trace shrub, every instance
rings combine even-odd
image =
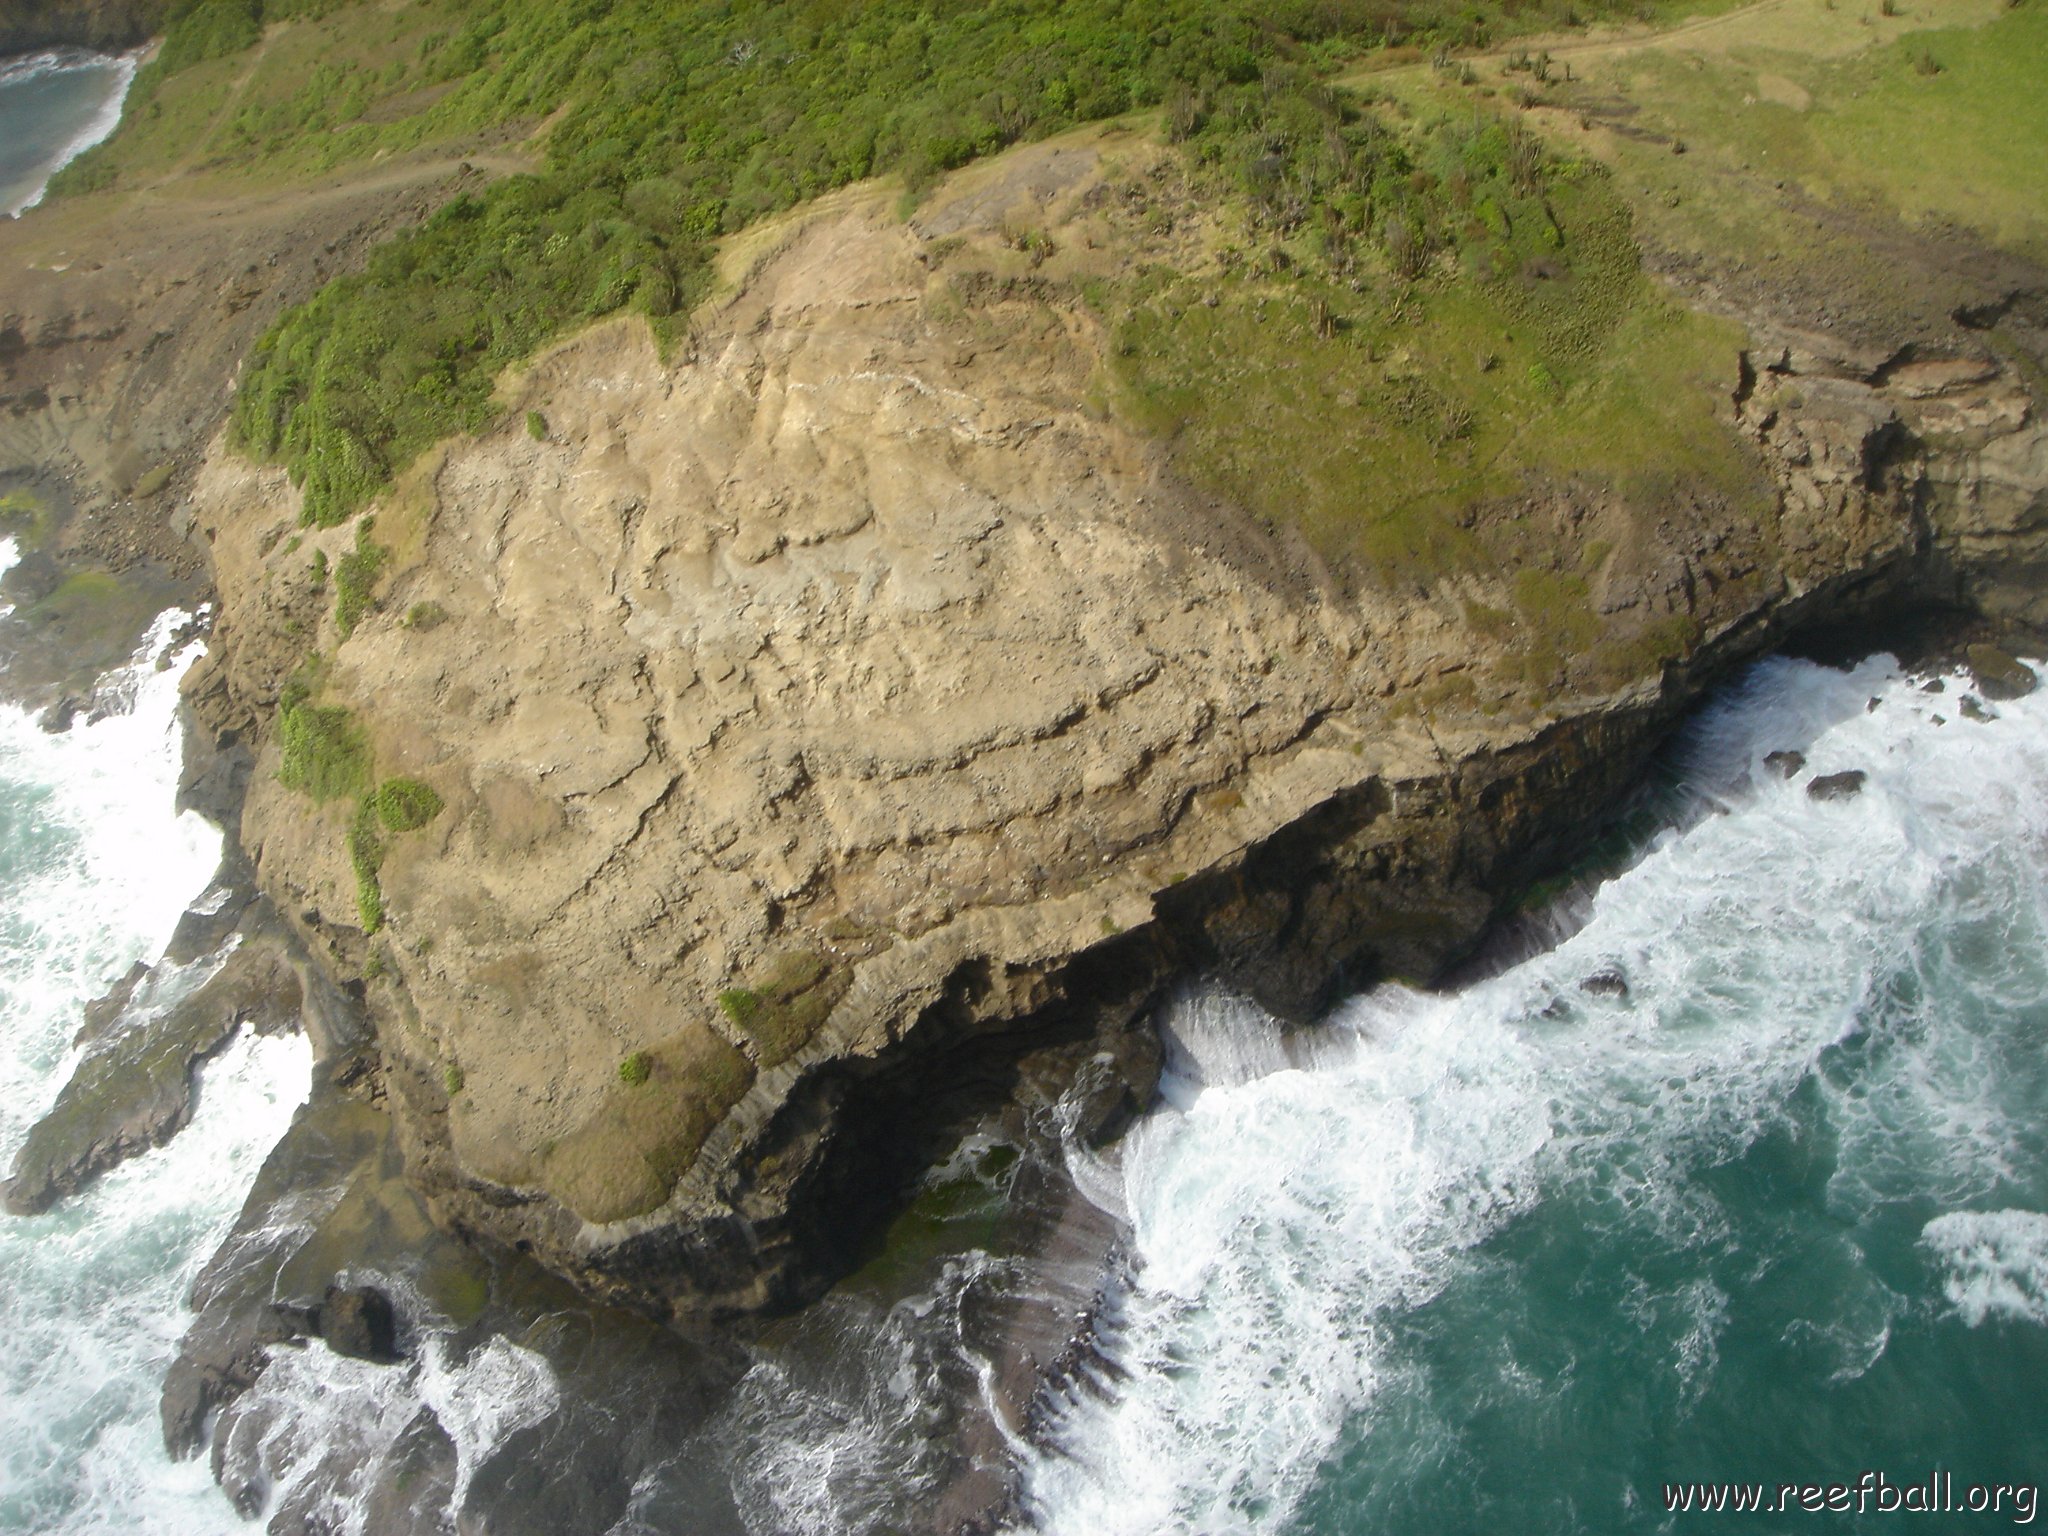
[[[537,441],[544,441],[548,435],[548,424],[543,414],[537,410],[529,410],[526,414],[526,426],[529,436]]]
[[[369,782],[371,758],[368,742],[346,708],[317,706],[299,701],[282,711],[280,727],[281,761],[278,778],[285,786],[302,792],[319,802],[360,794]]]
[[[374,793],[372,801],[378,820],[386,830],[395,833],[417,830],[432,821],[444,807],[444,801],[432,787],[418,779],[399,777],[385,780]]]
[[[426,600],[413,604],[400,621],[401,626],[409,630],[422,631],[432,630],[448,620],[449,615],[442,605],[432,600]]]
[[[463,1091],[465,1080],[463,1072],[459,1065],[451,1063],[443,1069],[443,1085],[447,1096],[452,1099]]]
[[[372,796],[365,795],[358,805],[347,835],[347,851],[356,882],[356,901],[361,928],[366,935],[375,934],[384,926],[385,914],[378,877],[385,852],[384,846],[378,835]]]
[[[371,539],[371,522],[366,518],[358,527],[356,547],[341,558],[336,569],[336,620],[341,637],[345,640],[372,606],[374,585],[388,556],[388,550]]]
[[[648,1081],[652,1070],[652,1059],[646,1051],[635,1051],[623,1059],[618,1065],[618,1075],[621,1082],[629,1087],[637,1087]]]

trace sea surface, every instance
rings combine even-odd
[[[1447,996],[1384,987],[1348,1001],[1317,1031],[1291,1037],[1246,1003],[1192,992],[1173,1011],[1166,1102],[1105,1162],[1078,1163],[1083,1183],[1130,1220],[1133,1262],[1106,1305],[1103,1366],[1063,1404],[1052,1450],[1028,1453],[1030,1524],[1061,1536],[1173,1533],[1626,1533],[1729,1526],[1757,1530],[1992,1530],[2033,1523],[2048,1446],[2048,691],[1964,718],[1967,677],[1913,678],[1881,656],[1845,672],[1783,659],[1761,664],[1704,710],[1670,756],[1655,834],[1627,869],[1563,902],[1527,957]],[[1665,1487],[1794,1483],[1825,1512],[1710,1517],[1669,1511]],[[1815,774],[1866,771],[1861,794],[1829,802],[1807,794]],[[1911,1519],[1931,1477],[1952,1511]],[[1781,749],[1807,758],[1789,780],[1763,760]]]
[[[158,1384],[185,1327],[188,1286],[239,1210],[256,1169],[307,1091],[311,1055],[303,1038],[239,1039],[204,1068],[193,1121],[167,1148],[129,1163],[41,1218],[0,1217],[0,1532],[173,1536],[240,1529],[202,1460],[173,1465],[164,1453],[157,1421]],[[21,709],[0,703],[0,1164],[5,1164],[69,1076],[82,1008],[136,962],[159,958],[183,909],[206,889],[220,859],[219,830],[174,806],[180,736],[176,718],[179,678],[199,648],[168,649],[183,613],[160,618],[130,665],[107,689],[128,706],[52,735]],[[0,541],[0,568],[14,560],[12,541]]]
[[[123,103],[138,64],[134,55],[106,56],[71,49],[0,60],[0,211],[15,217],[40,200],[48,180],[60,167],[108,136],[118,124]]]

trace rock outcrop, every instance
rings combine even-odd
[[[0,57],[59,47],[71,47],[108,52],[125,50],[142,44],[158,31],[171,8],[170,0],[15,0],[0,12]]]
[[[246,1026],[264,1034],[298,1027],[301,992],[284,937],[264,912],[218,954],[172,956],[154,970],[138,965],[106,996],[89,1006],[76,1042],[84,1054],[52,1107],[37,1122],[17,1153],[0,1201],[12,1215],[38,1215],[118,1163],[168,1141],[191,1117],[194,1070]]]
[[[1399,591],[1326,569],[1300,545],[1177,481],[1168,458],[1092,402],[1105,340],[1066,286],[1100,234],[1104,152],[1087,139],[1024,150],[962,176],[907,224],[861,188],[748,236],[686,346],[666,359],[637,322],[611,321],[556,349],[507,386],[504,425],[430,454],[377,511],[375,538],[389,550],[380,606],[342,637],[307,562],[348,552],[352,530],[301,535],[284,477],[215,449],[194,488],[222,591],[221,643],[190,687],[211,729],[259,741],[288,679],[318,643],[317,700],[363,729],[377,774],[430,785],[441,813],[390,844],[375,875],[386,929],[363,933],[348,800],[318,805],[279,783],[274,741],[252,775],[242,831],[266,889],[340,976],[363,976],[407,1164],[443,1224],[518,1245],[593,1292],[657,1310],[708,1314],[789,1304],[821,1286],[955,1114],[998,1095],[1027,1041],[1089,1040],[1073,1103],[1106,1136],[1150,1090],[1142,1015],[1172,977],[1206,969],[1293,1018],[1371,976],[1437,974],[1520,881],[1555,863],[1611,808],[1670,723],[1713,675],[1805,624],[1908,604],[1974,603],[2014,621],[2039,620],[2048,443],[2019,370],[1987,345],[1980,311],[1870,357],[1771,330],[1728,371],[1728,420],[1783,490],[1769,516],[1696,492],[1647,508],[1564,489],[1518,510],[1613,548],[1600,585],[1607,652],[1569,660],[1557,687],[1510,689],[1519,638],[1470,620],[1486,576]],[[1058,235],[1050,262],[1006,237],[1016,215]],[[1678,621],[1694,639],[1675,656],[1650,644]],[[1154,152],[1126,142],[1117,173]]]

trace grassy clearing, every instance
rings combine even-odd
[[[1561,106],[1599,113],[1620,98],[1632,105],[1627,121],[1638,136],[1610,146],[1618,168],[1639,185],[1651,217],[1671,230],[1677,244],[1703,250],[1754,251],[1759,259],[1821,260],[1854,269],[1856,252],[1833,249],[1827,229],[1785,214],[1782,183],[1820,202],[1921,223],[1949,221],[2041,259],[2048,251],[2048,93],[2041,86],[2048,56],[2048,6],[2028,2],[2009,9],[1966,4],[1934,9],[1919,5],[1878,29],[1814,6],[1805,43],[1766,31],[1711,50],[1648,47],[1587,63],[1575,87],[1551,93]],[[1960,16],[1971,24],[1929,28],[1928,22]],[[1689,154],[1671,155],[1672,140],[1686,144]],[[1882,272],[1863,279],[1881,290]]]
[[[1476,509],[1566,481],[1609,490],[1646,505],[1701,482],[1739,499],[1762,495],[1755,468],[1717,418],[1716,404],[1735,385],[1738,338],[1731,329],[1671,306],[1640,274],[1627,211],[1606,173],[1584,162],[1547,159],[1517,176],[1513,133],[1489,116],[1424,121],[1406,131],[1405,198],[1429,208],[1432,254],[1414,281],[1403,280],[1385,243],[1348,264],[1357,281],[1336,282],[1314,221],[1304,221],[1310,239],[1284,233],[1262,258],[1202,276],[1155,272],[1097,290],[1098,305],[1116,318],[1115,399],[1138,426],[1174,440],[1181,469],[1278,526],[1297,525],[1329,559],[1360,564],[1383,581],[1427,585],[1452,574],[1494,571],[1522,556],[1513,527],[1481,520]]]

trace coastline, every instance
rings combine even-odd
[[[450,910],[410,852],[387,873],[404,950],[380,959],[350,911],[334,828],[277,789],[275,744],[268,735],[281,683],[312,642],[341,658],[335,696],[373,713],[405,770],[467,786],[460,731],[434,736],[450,682],[474,688],[484,669],[404,621],[426,600],[424,582],[457,571],[479,611],[531,571],[489,561],[461,565],[461,498],[517,481],[573,480],[632,437],[607,413],[635,391],[684,396],[700,380],[758,391],[746,330],[829,332],[828,286],[805,261],[803,241],[827,247],[798,222],[710,309],[700,330],[719,362],[642,368],[637,339],[603,331],[573,338],[521,382],[546,409],[547,440],[521,430],[519,406],[503,428],[436,452],[428,515],[439,509],[443,544],[412,551],[353,636],[334,632],[326,592],[307,600],[290,493],[281,477],[238,463],[214,434],[234,360],[289,296],[306,292],[479,174],[453,154],[422,158],[395,181],[325,210],[295,211],[282,201],[253,224],[275,265],[213,308],[213,295],[168,318],[143,313],[182,292],[234,239],[203,244],[192,215],[178,282],[132,297],[120,277],[69,269],[26,226],[0,252],[28,256],[34,279],[22,315],[7,315],[9,420],[0,445],[44,476],[0,478],[0,488],[30,487],[56,510],[48,524],[52,554],[9,574],[26,629],[21,667],[0,683],[48,710],[52,724],[95,709],[82,672],[102,669],[143,606],[222,580],[220,624],[209,664],[192,680],[180,803],[202,806],[258,862],[237,864],[234,904],[278,902],[273,935],[307,1001],[318,1092],[250,1193],[237,1231],[221,1247],[165,1394],[165,1435],[186,1450],[210,1409],[223,1412],[212,1448],[220,1483],[238,1506],[260,1507],[282,1486],[307,1499],[353,1489],[392,1531],[432,1529],[443,1503],[461,1492],[572,1523],[621,1505],[633,1455],[652,1465],[663,1434],[692,1442],[731,1431],[724,1417],[748,1371],[804,1364],[799,1346],[788,1363],[734,1341],[803,1327],[745,1318],[705,1334],[687,1316],[689,1303],[654,1272],[675,1259],[673,1230],[577,1224],[536,1183],[465,1162],[452,1148],[460,1080],[406,1017],[474,944],[477,933],[409,913]],[[903,1169],[929,1160],[938,1134],[904,1109],[989,1101],[1053,1119],[1083,1111],[1119,1129],[1151,1100],[1157,1045],[1143,1058],[1161,1000],[1193,970],[1220,971],[1294,1023],[1315,1017],[1362,978],[1453,979],[1475,966],[1473,947],[1508,944],[1503,916],[1609,822],[1641,766],[1716,680],[1785,645],[1852,654],[1866,636],[1930,615],[1941,656],[1964,646],[2039,644],[2042,562],[2024,435],[2039,423],[2033,387],[1985,363],[1990,326],[1941,321],[1850,344],[1694,273],[1690,299],[1736,317],[1749,333],[1738,367],[1730,365],[1731,425],[1772,467],[1784,543],[1750,551],[1737,524],[1685,544],[1682,571],[1636,571],[1608,586],[1618,612],[1663,603],[1699,618],[1703,641],[1684,660],[1644,670],[1607,696],[1573,694],[1509,723],[1447,695],[1441,715],[1416,727],[1375,700],[1314,696],[1301,736],[1276,731],[1275,762],[1306,741],[1329,777],[1295,801],[1248,771],[1191,790],[1189,818],[1211,817],[1236,845],[1226,856],[1171,859],[1141,895],[1099,914],[1091,909],[1038,948],[963,950],[862,1024],[885,1048],[820,1054],[786,1071],[781,1102],[762,1097],[747,1112],[768,1131],[750,1148],[731,1133],[700,1185],[743,1189],[748,1238],[787,1270],[780,1306],[825,1293],[878,1242],[876,1221],[914,1209],[927,1188]],[[935,1530],[973,1530],[1015,1493],[996,1485],[1022,1431],[1044,1430],[1048,1402],[1097,1369],[1092,1319],[1115,1272],[1113,1224],[1106,1224],[1045,1157],[1030,1166],[1052,1192],[1026,1195],[1016,1254],[1030,1276],[1035,1263],[1054,1277],[997,1296],[976,1401],[953,1400],[969,1425],[929,1507]],[[666,1389],[665,1416],[629,1452],[605,1443],[606,1413],[597,1393],[561,1414],[514,1424],[497,1442],[439,1422],[429,1399],[476,1362],[539,1382],[505,1339],[545,1361],[554,1391],[578,1398],[577,1375],[645,1359],[648,1392]],[[1099,453],[1116,514],[1150,500],[1134,526],[1231,546],[1224,564],[1255,600],[1269,581],[1292,601],[1319,582],[1342,586],[1298,550],[1187,493],[1164,459],[1125,440]],[[1384,700],[1445,685],[1511,647],[1468,620],[1486,595],[1435,607],[1388,605],[1360,627],[1356,651],[1384,669]],[[866,365],[972,397],[978,409],[996,392],[972,372],[975,345],[1013,367],[1037,260],[1005,288],[976,288],[968,338],[936,327],[914,340],[862,333]],[[335,1365],[316,1339],[330,1285],[382,1287],[395,1297],[415,1354],[402,1367]],[[686,553],[709,570],[723,562],[768,576],[870,535],[792,519]],[[900,290],[863,293],[849,309],[921,303],[938,264],[983,232],[941,193],[926,203]],[[310,1432],[300,1398],[342,1382],[349,1403],[390,1431],[310,1467],[285,1464],[277,1447]],[[1003,451],[1018,458],[1044,431],[1044,411],[1091,414],[1071,406],[1082,390],[1061,377],[1004,422],[918,423],[905,439],[980,441],[1015,427]],[[1283,649],[1285,623],[1245,627],[1266,667],[1247,692],[1259,730],[1325,660]],[[1929,284],[1929,309],[2026,315],[2024,265],[1991,266],[1951,291]],[[755,1171],[827,1146],[848,1159],[836,1172],[796,1186],[788,1209]],[[81,602],[74,614],[55,601],[81,567],[131,586],[136,615],[107,621],[113,605]],[[516,796],[455,802],[469,835],[524,837]],[[551,1494],[522,1466],[574,1424],[580,1460]],[[271,1249],[256,1242],[274,1215],[310,1192],[337,1197],[322,1216]],[[1078,535],[1003,486],[1010,523]],[[561,1317],[605,1318],[583,1349],[556,1348]],[[762,1297],[757,1274],[712,1270],[746,1311]],[[1052,184],[1022,151],[991,175],[1016,175],[1033,195]],[[1353,742],[1401,739],[1400,758],[1359,768]],[[1198,562],[1185,552],[1132,563],[1183,581]],[[1126,695],[1091,700],[1046,741],[1116,709]],[[650,498],[621,479],[618,519],[647,519]],[[819,379],[795,373],[785,398],[833,402]],[[1000,558],[1011,534],[986,528],[962,542]],[[846,241],[832,282],[849,282],[863,248]],[[1045,1072],[1030,1094],[1016,1088],[1017,1064],[1031,1059]],[[1290,615],[1303,632],[1332,621],[1305,602]],[[305,536],[324,553],[350,549],[351,533]],[[1403,654],[1389,636],[1411,626],[1430,636]],[[155,396],[138,409],[130,377],[148,374]],[[153,354],[150,326],[171,326],[178,340]],[[871,1169],[885,1195],[846,1194]],[[604,1042],[603,1078],[631,1041]],[[187,348],[191,371],[172,376],[165,355]],[[241,820],[252,782],[257,823],[245,840]],[[759,508],[715,506],[736,528]],[[1778,590],[1750,590],[1761,561]],[[865,397],[840,399],[849,417],[874,407]],[[813,787],[815,750],[791,794]],[[67,225],[62,257],[91,231]],[[692,983],[691,996],[716,997],[720,980]],[[1090,786],[1121,795],[1136,779]]]

